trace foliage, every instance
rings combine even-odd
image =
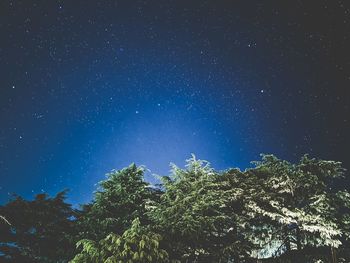
[[[19,197],[17,197],[4,206],[0,207],[1,212],[11,223],[11,225],[5,224],[0,224],[0,240],[1,244],[0,251],[0,257],[1,261],[22,262],[67,262],[73,255],[75,239],[74,238],[74,222],[73,218],[75,214],[70,205],[64,202],[65,196],[65,192],[60,192],[55,197],[51,198],[44,194],[38,194],[33,201],[27,201]]]
[[[135,218],[139,218],[144,224],[147,220],[146,211],[146,205],[153,196],[148,184],[143,179],[144,169],[133,164],[128,167],[118,171],[113,171],[107,175],[107,179],[99,183],[100,188],[95,194],[92,204],[85,205],[79,218],[80,236],[83,238],[88,238],[96,241],[106,237],[109,233],[121,234],[130,227],[131,223]]]
[[[235,214],[236,210],[233,205],[238,201],[240,195],[239,190],[231,188],[229,184],[216,172],[210,167],[209,163],[205,161],[197,160],[193,157],[187,161],[186,169],[181,169],[173,164],[172,177],[163,177],[165,191],[161,198],[160,203],[150,213],[158,230],[163,234],[166,239],[171,256],[183,261],[194,262],[200,261],[213,262],[218,262],[221,260],[227,260],[236,254],[244,255],[248,247],[243,232],[238,233],[240,226],[240,215]]]
[[[350,262],[350,194],[342,184],[345,176],[345,170],[339,162],[315,159],[305,155],[296,164],[281,160],[273,155],[262,155],[262,160],[254,163],[254,167],[246,170],[232,169],[220,172],[213,169],[208,162],[196,159],[194,155],[188,161],[184,170],[173,164],[170,176],[163,176],[161,186],[154,188],[144,181],[144,169],[133,164],[123,169],[107,174],[107,178],[99,183],[99,187],[91,203],[83,205],[81,211],[73,210],[69,204],[65,203],[65,192],[58,193],[56,197],[50,198],[45,194],[40,194],[32,201],[27,201],[18,196],[0,208],[0,262],[71,262],[97,263],[108,262],[251,262],[257,259],[267,262]]]
[[[293,164],[279,159],[272,155],[263,155],[262,162],[256,162],[256,168],[247,171],[252,181],[252,190],[244,209],[254,217],[258,218],[256,228],[260,233],[257,242],[266,246],[266,243],[281,245],[280,249],[289,251],[294,244],[296,249],[300,250],[304,248],[329,246],[335,248],[341,245],[341,239],[348,236],[348,221],[341,223],[339,211],[344,211],[345,206],[349,209],[349,195],[347,191],[338,191],[334,189],[332,183],[343,176],[344,170],[339,162],[310,159],[307,155],[303,156],[299,163]],[[338,198],[342,198],[347,202],[340,203]],[[347,218],[349,213],[342,215]]]
[[[91,240],[85,239],[78,242],[77,246],[83,250],[70,262],[72,263],[128,263],[169,262],[167,252],[159,247],[161,236],[149,231],[140,225],[140,219],[134,219],[130,228],[124,232],[122,236],[119,236],[113,233],[110,234],[105,238],[97,242]]]

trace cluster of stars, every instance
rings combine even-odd
[[[206,2],[200,5],[165,1],[154,7],[149,1],[117,3],[97,1],[84,7],[67,1],[38,3],[23,1],[4,1],[0,7],[4,14],[0,19],[0,31],[5,37],[0,45],[0,60],[2,67],[4,90],[0,97],[1,112],[0,149],[0,173],[5,179],[0,187],[0,201],[5,198],[2,193],[15,192],[26,193],[59,191],[66,187],[71,188],[74,201],[79,203],[84,188],[88,193],[109,169],[120,168],[134,161],[148,166],[157,173],[167,173],[169,161],[182,162],[192,152],[210,161],[219,169],[235,166],[246,167],[263,152],[271,152],[287,159],[294,159],[307,152],[323,158],[338,159],[350,165],[345,141],[349,132],[349,96],[346,92],[350,83],[349,57],[346,52],[350,43],[350,12],[343,1],[328,1],[316,7],[306,3],[302,5],[258,3],[254,5]],[[17,182],[22,180],[24,185],[18,186]]]

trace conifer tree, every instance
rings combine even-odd
[[[28,201],[18,196],[5,205],[0,207],[1,212],[11,224],[0,224],[0,262],[25,262],[27,263],[38,262],[48,263],[67,262],[72,257],[74,249],[75,239],[75,212],[69,204],[65,203],[65,197],[66,191],[59,193],[52,198],[45,194],[38,194],[33,201]]]
[[[99,188],[92,203],[87,205],[83,206],[83,210],[79,219],[80,233],[81,238],[87,238],[96,241],[104,238],[111,233],[113,233],[121,235],[125,230],[129,228],[133,220],[138,217],[142,223],[146,223],[147,219],[146,212],[146,206],[152,197],[152,192],[148,184],[143,180],[144,169],[133,164],[128,167],[118,171],[113,171],[107,174],[107,179],[99,183]]]
[[[168,251],[171,257],[186,262],[225,262],[236,254],[244,255],[244,237],[238,238],[237,233],[237,228],[239,224],[238,215],[234,214],[230,206],[237,201],[239,192],[234,189],[230,188],[226,181],[221,179],[219,174],[214,171],[206,161],[196,160],[194,156],[187,161],[186,169],[181,169],[173,164],[171,177],[163,177],[164,189],[164,193],[161,197],[161,201],[151,213],[154,223],[166,240]]]
[[[156,262],[161,263],[169,262],[168,255],[166,251],[160,248],[160,244],[161,236],[152,232],[141,226],[140,220],[137,218],[133,220],[131,227],[124,232],[122,236],[117,235],[113,233],[110,234],[105,238],[97,242],[85,239],[78,242],[77,244],[78,248],[81,248],[81,252],[75,256],[71,263],[126,263],[124,262],[133,263],[149,263]]]

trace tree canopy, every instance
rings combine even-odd
[[[145,169],[132,164],[126,168],[108,173],[105,180],[101,181],[92,201],[82,205],[80,209],[74,209],[65,202],[65,192],[58,193],[54,198],[44,194],[37,195],[34,200],[28,201],[18,196],[0,208],[0,260],[7,262],[70,262],[74,263],[121,262],[251,262],[255,259],[268,260],[272,262],[350,262],[350,194],[343,183],[347,172],[339,162],[311,158],[307,155],[303,156],[299,162],[293,163],[279,159],[273,155],[262,155],[262,159],[253,163],[253,167],[243,171],[237,168],[220,171],[213,169],[207,161],[199,160],[193,155],[186,163],[184,169],[172,164],[171,175],[161,176],[161,182],[156,188],[144,180]]]
[[[27,201],[17,196],[4,206],[0,207],[0,212],[11,224],[0,224],[0,257],[3,261],[16,262],[48,262],[67,262],[74,254],[74,247],[76,232],[74,219],[75,215],[75,211],[71,208],[71,205],[65,202],[65,197],[66,191],[58,193],[55,197],[50,197],[45,194],[38,194],[33,201]]]

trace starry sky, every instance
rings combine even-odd
[[[105,174],[113,169],[120,169],[133,162],[148,166],[147,180],[155,182],[154,174],[168,175],[170,161],[182,166],[193,152],[199,158],[210,161],[213,167],[220,170],[232,167],[246,168],[263,153],[273,153],[282,158],[295,162],[304,152],[322,158],[342,161],[345,167],[350,168],[349,142],[350,118],[350,3],[346,1],[187,1],[176,0],[162,1],[59,1],[1,0],[0,8],[0,202],[5,202],[13,192],[30,199],[35,193],[46,192],[53,194],[65,188],[70,188],[68,200],[75,204],[90,200],[96,183],[105,178]]]

